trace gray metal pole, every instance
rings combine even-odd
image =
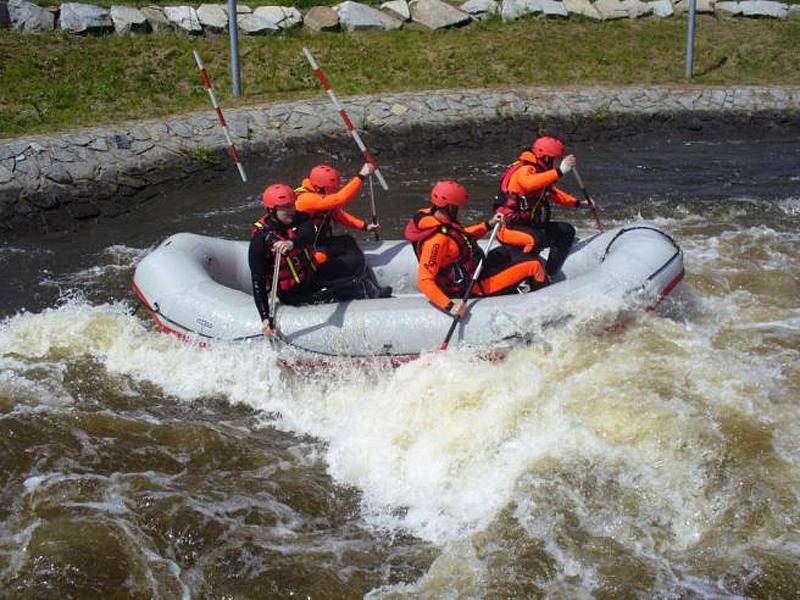
[[[233,96],[237,97],[241,96],[240,64],[239,59],[238,27],[237,16],[237,0],[228,0],[228,19],[230,42],[230,55],[231,53],[230,64]]]
[[[696,0],[689,0],[688,30],[687,37],[686,61],[685,72],[686,79],[691,79],[693,75],[693,52],[695,33],[696,11]]]

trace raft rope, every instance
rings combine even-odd
[[[208,93],[213,107],[216,112],[218,119],[228,144],[228,151],[238,170],[241,178],[243,182],[247,182],[247,177],[238,151],[231,137],[228,126],[218,102],[212,80],[197,51],[193,49],[193,54],[203,81],[203,86]]]
[[[302,51],[310,65],[315,75],[330,98],[334,107],[338,112],[347,130],[353,138],[362,154],[364,160],[374,166],[374,172],[382,188],[387,191],[389,188],[378,167],[375,158],[367,148],[353,124],[348,114],[342,106],[332,89],[328,79],[320,68],[313,56],[307,48],[303,47]]]
[[[661,235],[670,241],[676,251],[666,262],[649,276],[646,280],[650,281],[660,273],[676,258],[682,254],[682,252],[679,246],[671,236],[653,227],[647,226],[637,226],[633,227],[623,228],[615,234],[606,247],[600,263],[604,262],[609,255],[611,246],[625,233],[636,230],[648,230],[653,231]]]

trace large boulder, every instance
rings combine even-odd
[[[601,20],[602,18],[600,14],[594,6],[589,0],[564,0],[564,4],[570,14],[579,14],[593,20]],[[668,2],[671,0],[663,0]]]
[[[158,6],[148,6],[141,9],[141,10],[148,22],[151,30],[155,33],[159,33],[172,31],[174,28],[167,18],[162,8]]]
[[[720,16],[732,16],[741,15],[742,11],[738,1],[720,1],[715,3],[714,8],[715,15]]]
[[[742,10],[742,15],[746,16],[767,17],[783,19],[787,18],[788,14],[788,5],[784,3],[768,0],[746,0],[739,3]]]
[[[447,28],[466,24],[472,21],[470,15],[440,0],[410,0],[409,5],[412,21],[420,24],[432,30]]]
[[[53,13],[25,0],[9,0],[7,7],[10,23],[13,28],[23,32],[37,32],[50,31],[54,30],[55,24],[55,17]]]
[[[255,9],[253,14],[260,17],[271,21],[281,29],[290,29],[302,23],[303,19],[302,15],[295,7],[279,6],[263,6]]]
[[[652,14],[658,18],[665,18],[673,16],[675,13],[671,0],[654,0],[649,3],[652,9]]]
[[[712,14],[714,11],[714,6],[715,0],[696,0],[696,14]],[[679,14],[687,13],[689,9],[689,4],[688,0],[679,0],[675,5],[675,12]]]
[[[150,29],[148,21],[142,11],[136,8],[128,6],[121,6],[113,5],[110,10],[110,16],[113,23],[115,33],[119,35],[148,33]]]
[[[476,19],[481,20],[488,18],[498,13],[499,7],[497,0],[466,0],[460,7],[462,11],[466,12]]]
[[[237,24],[240,31],[246,35],[264,35],[278,33],[280,30],[279,26],[271,20],[252,12],[251,14],[237,14]]]
[[[330,6],[314,6],[306,14],[304,18],[304,26],[310,30],[315,32],[324,31],[334,31],[339,29],[339,16]]]
[[[391,0],[384,2],[380,5],[381,10],[388,13],[389,15],[397,18],[405,22],[411,20],[411,14],[408,2],[405,0]]]
[[[346,31],[383,30],[394,30],[402,27],[402,21],[369,6],[350,0],[338,4],[334,7],[339,17],[340,24]]]
[[[540,0],[540,4],[543,14],[548,17],[568,17],[568,10],[563,2],[554,0]]]
[[[8,28],[11,24],[7,6],[7,3],[3,1],[4,2],[0,2],[0,28]]]
[[[623,4],[627,9],[629,18],[637,18],[649,15],[653,12],[653,7],[648,3],[638,0],[623,0]]]
[[[500,11],[502,20],[507,21],[514,20],[527,15],[541,13],[542,11],[541,0],[502,0]]]
[[[59,27],[63,30],[68,32],[77,34],[98,33],[105,33],[113,30],[114,26],[108,9],[93,5],[69,2],[61,4],[60,8]]]
[[[603,20],[610,20],[628,18],[628,11],[624,4],[618,0],[597,0],[594,5]]]
[[[214,33],[224,33],[228,28],[228,18],[227,11],[219,4],[201,4],[197,9],[197,14],[204,31]]]
[[[201,34],[203,30],[195,8],[188,6],[165,6],[163,10],[166,18],[175,28],[190,34],[197,35]]]

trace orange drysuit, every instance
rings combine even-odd
[[[579,200],[574,196],[554,186],[562,175],[557,168],[543,170],[533,152],[526,150],[520,154],[517,161],[508,168],[514,169],[506,181],[501,182],[501,194],[506,193],[506,198],[499,198],[501,203],[496,209],[508,218],[508,226],[503,226],[498,233],[498,239],[505,244],[526,247],[525,251],[532,251],[536,241],[529,232],[513,229],[514,225],[537,226],[542,211],[549,216],[548,200],[551,200],[558,204],[573,207],[579,206]],[[521,198],[525,199],[524,203],[519,202]]]
[[[422,230],[437,228],[436,233],[418,243],[419,266],[417,283],[418,287],[435,306],[443,310],[449,310],[452,304],[449,296],[462,294],[474,274],[480,253],[475,240],[484,236],[491,229],[486,222],[462,228],[458,223],[443,222],[433,215],[431,209],[425,209],[419,213],[426,213],[417,222],[418,228]],[[494,274],[483,275],[473,288],[473,294],[477,296],[486,296],[500,293],[528,278],[532,278],[542,284],[545,280],[544,270],[539,259],[531,259],[513,264]],[[454,267],[462,267],[464,280],[457,283],[453,279]]]
[[[298,211],[305,212],[311,215],[316,227],[329,229],[331,220],[349,228],[364,231],[368,228],[366,222],[344,210],[343,206],[353,199],[360,190],[364,178],[359,175],[350,180],[338,191],[332,194],[323,194],[313,191],[313,186],[308,178],[304,179],[300,187],[295,190],[297,194],[296,207]],[[330,231],[318,233],[323,237],[330,235]],[[329,220],[324,218],[329,214]]]

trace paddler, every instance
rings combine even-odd
[[[281,266],[279,271],[277,296],[282,303],[295,305],[307,302],[316,289],[319,266],[314,256],[313,247],[316,232],[310,215],[295,210],[296,195],[292,188],[283,184],[272,184],[263,191],[262,200],[266,213],[253,224],[248,255],[255,303],[262,322],[262,332],[270,337],[276,330],[269,310],[269,295],[272,283],[272,277],[276,255],[282,255]]]
[[[467,204],[468,192],[460,183],[450,180],[438,181],[433,187],[430,196],[430,206],[419,210],[408,223],[405,230],[406,239],[412,242],[419,261],[417,285],[433,305],[455,317],[465,315],[466,305],[461,298],[475,273],[478,263],[484,254],[477,241],[493,228],[495,224],[503,221],[503,216],[497,212],[489,221],[465,227],[458,220],[459,209]],[[515,287],[523,281],[536,288],[545,283],[545,271],[538,257],[530,256],[516,262],[512,261],[507,249],[500,247],[491,251],[486,258],[483,269],[472,293],[476,296],[491,296],[515,291]]]
[[[554,184],[576,166],[577,160],[573,154],[564,156],[564,144],[557,138],[546,136],[535,139],[530,149],[522,152],[516,161],[505,170],[501,178],[494,209],[505,216],[505,222],[498,234],[498,238],[503,244],[520,249],[527,254],[536,254],[545,248],[550,248],[545,268],[549,279],[555,276],[565,261],[575,237],[575,229],[570,223],[552,221],[550,202],[571,207],[581,207],[581,201],[576,197],[558,188]]]

